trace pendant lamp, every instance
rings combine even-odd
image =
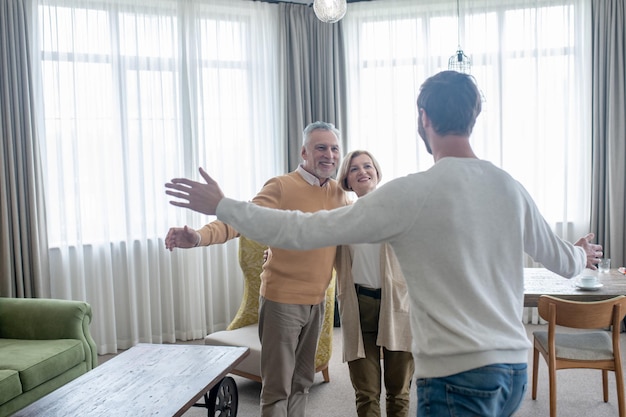
[[[346,12],[347,8],[347,0],[314,0],[313,7],[315,13],[319,20],[326,23],[333,23],[337,22],[343,18]]]
[[[457,0],[457,18],[458,24],[457,29],[458,43],[458,47],[456,53],[449,58],[448,63],[448,69],[468,74],[471,72],[471,59],[463,51],[460,44],[460,15],[459,0]]]

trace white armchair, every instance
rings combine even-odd
[[[241,236],[239,240],[239,262],[244,274],[245,283],[243,297],[238,312],[226,330],[212,333],[205,337],[205,344],[210,345],[237,346],[245,346],[250,348],[250,355],[234,369],[232,373],[246,378],[261,382],[260,371],[261,346],[258,334],[258,321],[260,278],[263,261],[263,253],[267,246]],[[335,297],[335,278],[333,277],[326,294],[325,314],[316,355],[316,372],[322,372],[324,381],[330,382],[328,366],[332,352],[332,340],[334,319]]]

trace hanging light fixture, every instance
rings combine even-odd
[[[460,15],[459,0],[457,0],[457,17],[458,23],[457,30],[458,44],[458,48],[455,54],[450,57],[448,61],[448,69],[468,74],[471,72],[471,60],[463,51],[460,44]]]
[[[347,8],[347,0],[314,0],[313,7],[315,13],[319,20],[326,23],[333,23],[337,22],[343,18],[346,12]]]

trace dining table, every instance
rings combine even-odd
[[[626,295],[626,270],[622,267],[611,269],[605,273],[586,269],[579,276],[568,279],[563,277],[544,268],[524,268],[524,307],[537,307],[540,295],[549,295],[565,299],[577,301],[598,301],[614,297],[620,295]],[[583,275],[596,275],[599,284],[592,290],[580,288],[579,277]]]

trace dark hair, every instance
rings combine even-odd
[[[423,108],[429,118],[436,133],[440,135],[454,134],[470,136],[477,117],[481,113],[482,99],[474,78],[470,75],[454,71],[442,71],[426,80],[421,86],[417,101],[418,110]]]

